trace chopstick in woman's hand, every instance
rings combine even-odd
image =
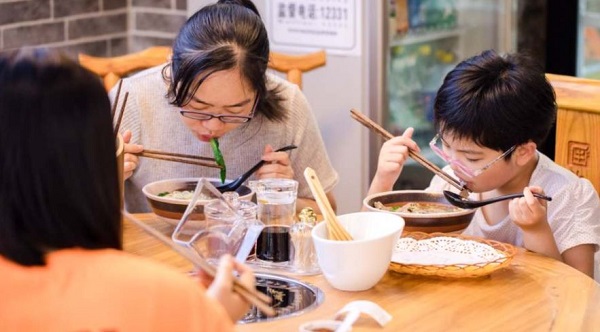
[[[217,164],[214,158],[176,153],[174,153],[152,150],[145,149],[144,151],[137,153],[132,153],[138,156],[156,159],[176,162],[197,165],[216,168],[221,168],[221,166]]]
[[[121,91],[123,81],[122,78],[119,82],[116,95],[111,112],[111,118],[115,119],[114,118],[114,114],[115,116],[117,106]]]

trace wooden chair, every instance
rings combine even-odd
[[[139,52],[115,57],[95,57],[79,53],[79,63],[84,67],[99,75],[102,79],[106,90],[109,91],[121,78],[137,71],[152,67],[164,63],[168,61],[171,54],[171,48],[164,46],[151,47]]]
[[[171,54],[171,48],[164,46],[157,46],[151,47],[143,51],[122,56],[112,57],[96,57],[83,54],[79,54],[79,63],[83,66],[96,73],[102,78],[107,92],[122,78],[134,72],[164,63],[168,60]],[[319,51],[317,52],[299,55],[291,55],[275,52],[270,52],[269,68],[281,72],[286,73],[288,81],[297,84],[302,90],[302,75],[303,73],[325,65],[326,61],[326,55],[325,51]]]
[[[298,55],[291,55],[275,52],[271,52],[270,55],[269,68],[287,74],[287,80],[298,85],[302,90],[302,73],[324,66],[326,63],[326,54],[324,50],[316,52]]]
[[[545,74],[555,91],[558,109],[557,120],[555,155],[555,161],[562,166],[567,168],[579,176],[589,179],[593,184],[596,190],[600,194],[600,81],[589,79],[551,74]]]

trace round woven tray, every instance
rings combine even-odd
[[[497,251],[499,257],[482,263],[472,264],[414,264],[416,263],[406,264],[392,261],[390,265],[390,270],[400,273],[448,278],[471,278],[485,276],[490,274],[495,271],[509,266],[511,261],[517,250],[515,247],[509,244],[487,239],[466,236],[458,234],[411,232],[403,235],[402,238],[409,237],[419,241],[438,237],[455,238],[467,241],[474,241],[488,246]]]

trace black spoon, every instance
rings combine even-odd
[[[263,165],[267,161],[261,160],[259,162],[247,171],[233,181],[223,185],[216,187],[220,192],[234,191],[241,186],[244,181],[246,180]],[[279,152],[291,150],[298,147],[294,145],[289,145],[276,150],[274,152]]]
[[[511,194],[492,198],[479,201],[474,201],[467,199],[463,198],[458,194],[446,190],[442,192],[450,204],[461,208],[470,209],[476,208],[493,203],[504,200],[516,198],[525,196],[522,194]],[[553,198],[546,196],[535,193],[532,193],[535,197],[549,201]]]

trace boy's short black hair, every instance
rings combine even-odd
[[[458,64],[446,77],[436,96],[434,107],[434,118],[436,130],[442,134],[446,133],[460,139],[469,139],[482,146],[496,150],[507,151],[510,147],[531,141],[539,145],[546,139],[556,118],[556,107],[554,91],[547,79],[541,66],[525,54],[510,54],[502,56],[491,50],[487,50]]]

